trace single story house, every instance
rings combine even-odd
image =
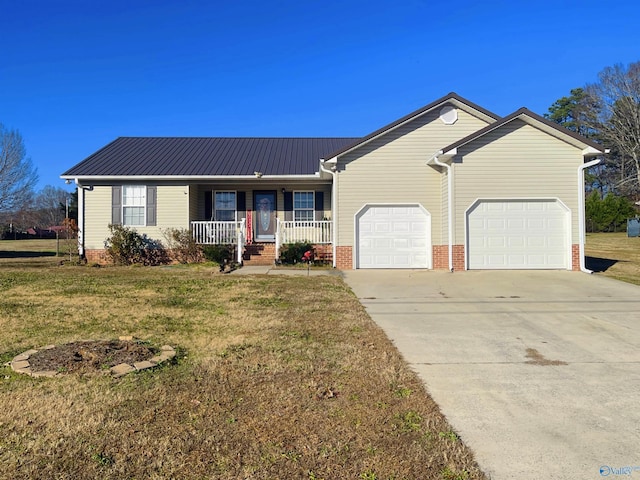
[[[118,138],[62,174],[61,178],[77,183],[79,208],[79,251],[90,260],[98,260],[103,254],[109,224],[124,224],[162,242],[162,231],[169,227],[191,229],[196,240],[203,244],[236,244],[239,259],[249,263],[273,263],[284,244],[305,240],[323,248],[335,267],[342,269],[381,268],[439,269],[551,269],[584,270],[584,169],[597,163],[604,152],[601,146],[523,108],[503,118],[457,95],[453,92],[361,138]]]

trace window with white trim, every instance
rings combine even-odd
[[[297,221],[314,221],[314,206],[315,192],[311,191],[298,191],[293,193],[293,198],[294,220]]]
[[[122,209],[123,213],[122,217],[124,226],[145,226],[146,186],[132,185],[124,185],[122,188]]]
[[[216,191],[214,198],[214,219],[217,221],[236,221],[236,191]]]

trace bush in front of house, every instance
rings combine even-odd
[[[291,265],[296,264],[301,262],[305,252],[309,251],[313,249],[313,245],[307,242],[298,242],[292,243],[284,244],[281,249],[280,254],[280,260],[282,264],[286,264]]]
[[[181,264],[195,263],[199,263],[202,259],[203,254],[202,250],[193,237],[193,233],[190,229],[178,228],[169,228],[162,231],[168,248],[173,258]]]
[[[220,265],[221,267],[225,265],[231,265],[234,260],[234,245],[207,245],[202,248],[204,257],[209,261],[214,262]]]
[[[105,242],[105,246],[107,257],[111,259],[114,264],[119,265],[131,265],[135,264],[152,265],[158,265],[170,262],[166,251],[161,243],[146,236],[138,234],[135,230],[121,225],[117,225],[109,224],[110,237]]]

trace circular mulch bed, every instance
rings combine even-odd
[[[134,341],[110,340],[112,341],[80,341],[56,346],[52,348],[40,350],[30,355],[28,360],[32,371],[52,371],[62,373],[79,373],[84,374],[100,372],[108,372],[110,368],[120,364],[132,364],[150,359],[156,354],[155,350],[148,346]]]

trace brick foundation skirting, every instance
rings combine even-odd
[[[343,270],[353,270],[352,246],[338,246],[336,250],[336,268]]]
[[[109,262],[107,258],[105,249],[85,249],[85,257],[88,262],[92,263],[105,264]]]
[[[435,245],[432,247],[433,261],[433,270],[449,270],[448,245]],[[453,267],[454,271],[463,271],[465,268],[465,250],[464,245],[453,245]]]
[[[575,271],[579,271],[580,269],[580,249],[578,244],[573,244],[572,247],[572,270]]]

